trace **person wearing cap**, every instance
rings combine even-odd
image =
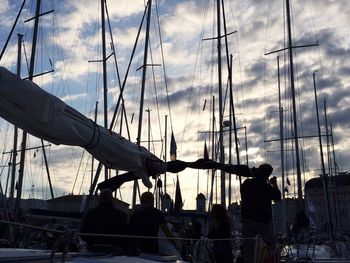
[[[127,218],[127,214],[123,212],[114,206],[113,201],[114,200],[112,192],[108,189],[104,189],[100,191],[99,199],[99,203],[96,207],[89,210],[83,219],[82,224],[80,229],[80,233],[115,235],[126,235],[128,225]],[[100,250],[104,247],[113,252],[122,252],[122,249],[126,249],[127,240],[120,237],[84,235],[83,235],[81,237],[87,244],[87,248],[89,251]]]
[[[279,201],[281,198],[281,194],[277,184],[277,178],[274,177],[269,180],[270,175],[272,174],[273,168],[270,164],[265,163],[259,166],[257,173],[253,178],[246,179],[241,186],[241,210],[243,243],[242,241],[243,262],[254,262],[256,241],[254,239],[258,234],[268,246],[273,250],[276,248],[276,241],[272,226],[272,201]]]

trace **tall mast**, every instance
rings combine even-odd
[[[107,78],[106,59],[106,46],[105,27],[105,0],[101,0],[101,28],[102,36],[101,34],[102,40],[102,58],[103,76],[103,80],[104,108],[104,126],[107,130],[108,129],[107,100]]]
[[[335,180],[338,175],[337,166],[335,155],[334,140],[333,134],[332,123],[330,123],[330,133],[332,149],[332,153],[334,169],[334,181],[333,179],[334,185],[334,191],[333,195],[334,199],[333,200],[335,213],[336,217],[335,221],[336,225],[336,227],[340,228],[341,226],[341,220],[339,208],[339,197],[337,185]]]
[[[212,159],[216,161],[215,156],[215,142],[214,138],[215,120],[215,96],[212,96],[212,131],[211,135]],[[208,211],[210,211],[213,203],[213,190],[214,186],[215,176],[216,171],[213,168],[211,171],[211,180],[210,195],[209,200]]]
[[[229,150],[230,157],[229,159],[230,165],[232,161],[231,158],[232,136],[231,138],[232,132],[232,121],[233,123],[233,128],[235,140],[235,144],[236,158],[237,164],[240,164],[240,158],[238,146],[237,127],[236,123],[235,110],[233,96],[233,56],[231,53],[229,56],[228,39],[228,35],[236,33],[238,31],[232,31],[234,32],[227,33],[226,19],[224,1],[222,0],[222,10],[223,22],[224,32],[225,48],[227,64],[228,72],[229,88],[230,100],[229,98],[230,103],[229,103],[230,120],[229,145],[230,143]],[[231,174],[229,174],[229,192],[231,191]],[[238,175],[240,186],[241,187],[242,182],[241,177],[242,176]],[[229,193],[229,204],[231,203],[230,200],[231,194]]]
[[[148,5],[147,16],[146,32],[145,41],[144,53],[143,68],[142,77],[141,94],[140,98],[139,119],[138,128],[137,139],[137,143],[139,146],[141,142],[142,124],[143,114],[144,100],[144,96],[146,80],[147,66],[148,49],[149,39],[150,22],[151,18],[151,11],[152,1],[148,0],[147,7]],[[138,187],[138,183],[136,179],[134,182],[133,195],[132,202],[133,208],[136,204],[136,191]]]
[[[284,164],[284,138],[283,121],[284,123],[283,116],[283,108],[281,104],[281,96],[280,77],[280,69],[279,56],[277,56],[277,60],[278,76],[278,88],[279,102],[279,106],[280,134],[280,142],[281,162],[281,167],[282,183],[283,199],[285,199],[285,190],[284,192],[285,184]]]
[[[229,154],[228,158],[229,164],[232,164],[232,120],[232,109],[231,105],[233,101],[232,98],[233,98],[232,89],[232,56],[231,54],[230,67],[229,74],[230,92],[230,98],[229,117]],[[231,174],[229,174],[228,191],[228,202],[229,206],[231,204],[232,188],[232,178]]]
[[[25,153],[27,137],[27,132],[23,131],[22,136],[22,142],[20,160],[20,166],[19,173],[18,186],[16,199],[15,210],[15,219],[17,222],[18,211],[20,207],[21,198],[23,181],[24,169]],[[39,20],[40,14],[41,0],[37,0],[36,5],[36,11],[34,21],[34,27],[32,45],[31,51],[31,55],[29,67],[29,76],[28,78],[31,82],[33,79],[34,71],[35,59],[36,51],[36,47],[38,31]]]
[[[224,163],[224,154],[223,133],[223,106],[222,99],[223,101],[222,90],[222,76],[221,53],[221,0],[217,0],[217,40],[218,62],[218,79],[219,101],[219,137],[220,159],[220,163]],[[225,172],[221,170],[220,174],[221,188],[221,204],[226,205],[225,182]]]
[[[13,147],[12,166],[11,176],[10,193],[10,199],[12,203],[14,197],[15,183],[16,170],[17,156],[17,148],[18,134],[18,130],[17,126],[14,126],[14,142]],[[21,74],[21,47],[23,36],[24,35],[18,34],[18,46],[17,65],[17,75],[20,76]]]
[[[108,121],[107,100],[107,90],[108,92],[107,83],[107,77],[106,56],[106,47],[105,26],[105,0],[101,0],[101,30],[102,36],[101,34],[102,40],[102,57],[103,77],[103,84],[104,110],[104,126],[107,130],[108,128]],[[105,166],[105,180],[109,179],[108,178],[108,170]]]
[[[304,209],[303,197],[302,192],[302,185],[301,172],[300,161],[299,150],[298,133],[297,118],[296,105],[296,101],[295,97],[296,95],[295,90],[294,77],[293,54],[292,37],[291,28],[290,9],[290,5],[289,0],[286,0],[286,6],[288,34],[288,47],[290,67],[290,74],[292,102],[293,125],[294,138],[295,150],[296,163],[297,175],[297,189],[299,204],[299,209]]]
[[[137,143],[139,146],[141,141],[142,125],[143,112],[144,100],[144,96],[146,80],[147,68],[148,49],[149,41],[150,20],[151,18],[151,9],[152,1],[150,0],[148,2],[148,11],[147,18],[146,31],[145,42],[144,53],[143,68],[142,77],[141,94],[140,98],[139,119],[138,128],[137,139]]]
[[[281,166],[282,186],[282,198],[285,199],[285,190],[284,192],[285,187],[284,160],[284,134],[283,125],[284,127],[283,108],[281,102],[281,97],[280,76],[280,69],[279,56],[277,56],[277,63],[278,83],[278,88],[279,108],[279,113],[280,143]],[[288,226],[286,220],[286,204],[285,200],[283,200],[282,207],[282,229],[286,234],[288,231]]]
[[[325,169],[325,165],[323,151],[322,141],[321,136],[320,123],[318,107],[318,103],[316,87],[315,73],[314,71],[313,76],[314,94],[315,98],[316,112],[317,121],[318,133],[319,145],[320,149],[320,153],[322,169],[322,178],[324,194],[325,201],[325,205],[329,227],[328,229],[329,235],[330,240],[334,239],[333,238],[332,220],[330,212],[330,207],[328,190],[327,177]]]
[[[169,116],[165,115],[165,128],[164,145],[164,162],[167,162],[167,117]],[[165,171],[164,176],[164,194],[168,193],[167,192],[166,186],[167,182],[167,175]]]

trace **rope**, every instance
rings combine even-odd
[[[96,147],[96,146],[99,142],[100,138],[100,133],[101,133],[98,125],[92,120],[91,121],[94,127],[93,132],[92,138],[91,139],[88,144],[84,145],[83,147],[88,150],[88,149],[92,149]],[[94,144],[96,133],[96,129],[97,131],[98,136],[97,138],[95,143]]]
[[[177,237],[163,237],[147,236],[129,235],[107,234],[85,233],[75,232],[71,231],[72,235],[85,236],[109,237],[133,238],[152,239],[161,239],[189,241],[194,241],[201,240],[201,239]],[[0,223],[4,224],[8,224],[18,226],[41,230],[48,232],[57,233],[62,234],[67,233],[67,229],[63,231],[59,230],[50,229],[42,227],[35,226],[27,224],[13,222],[4,220],[0,220]],[[237,240],[233,238],[219,238],[217,239],[208,239],[211,241],[230,241]],[[239,237],[238,239],[241,240],[256,240],[257,238],[258,237],[250,238],[245,238]]]

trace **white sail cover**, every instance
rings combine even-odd
[[[127,140],[118,134],[98,125],[56,97],[42,89],[34,83],[28,80],[23,80],[18,76],[9,71],[5,67],[0,67],[0,116],[16,126],[37,137],[56,144],[70,145],[83,147],[97,159],[109,168],[135,172],[136,176],[144,178],[147,173],[145,165],[146,159],[162,162],[161,160],[144,148],[133,143]]]

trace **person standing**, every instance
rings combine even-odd
[[[127,234],[127,215],[123,212],[115,207],[113,203],[113,197],[112,192],[108,189],[102,189],[99,198],[99,204],[94,208],[88,211],[84,218],[80,229],[80,233],[104,234],[113,235],[123,235]],[[125,245],[128,241],[119,237],[95,236],[83,235],[80,237],[87,243],[87,247],[88,251],[96,249],[98,246],[105,245],[110,245],[115,249],[119,248],[126,249]]]
[[[254,178],[245,180],[241,187],[241,205],[242,227],[243,245],[242,243],[243,261],[246,263],[254,262],[255,252],[255,245],[256,243],[254,239],[259,234],[264,241],[273,251],[276,247],[276,241],[272,226],[272,201],[277,201],[281,199],[281,194],[277,184],[277,178],[273,177],[269,181],[269,177],[272,173],[273,169],[271,165],[266,163],[259,166],[257,174]]]
[[[150,192],[144,192],[140,198],[141,205],[135,209],[135,212],[131,215],[129,223],[129,234],[136,236],[140,236],[155,237],[153,238],[136,238],[133,245],[143,253],[158,254],[159,250],[158,240],[157,238],[160,227],[164,233],[166,237],[170,238],[174,237],[168,227],[166,221],[162,212],[154,207],[154,195]],[[174,244],[174,240],[169,240],[170,242]]]
[[[229,219],[225,206],[221,204],[214,204],[210,213],[211,224],[210,225],[209,232],[207,237],[210,239],[214,239],[212,248],[215,260],[215,262],[220,263],[232,263],[233,261],[232,249],[231,230]],[[216,239],[223,239],[221,240],[214,240]]]

